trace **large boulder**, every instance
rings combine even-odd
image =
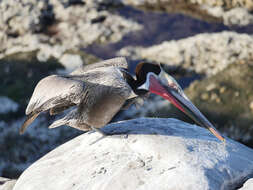
[[[59,189],[63,190],[72,189],[111,189],[195,189],[234,189],[243,185],[244,181],[248,178],[253,175],[253,150],[226,137],[226,143],[221,142],[206,130],[197,126],[188,124],[175,119],[154,119],[142,118],[110,124],[103,129],[106,132],[116,134],[128,134],[127,138],[123,135],[119,135],[100,138],[100,134],[96,133],[84,134],[55,149],[29,167],[21,176],[15,185],[14,190],[22,190]]]

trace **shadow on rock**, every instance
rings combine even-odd
[[[216,140],[212,134],[207,135],[208,131],[207,129],[201,128],[200,127],[188,124],[176,119],[170,118],[170,120],[174,122],[168,122],[168,119],[164,118],[164,119],[160,118],[154,119],[156,118],[141,118],[132,120],[126,128],[126,122],[124,121],[110,124],[101,129],[103,130],[102,131],[109,135],[131,135],[133,134],[138,135],[136,134],[143,135],[156,135],[171,136],[175,136],[183,138],[197,139],[201,139]],[[189,128],[184,128],[179,126],[183,124],[185,125]],[[189,132],[190,127],[193,133],[189,134]],[[156,125],[156,119],[158,123],[159,121],[159,125]],[[219,141],[218,138],[217,141]]]

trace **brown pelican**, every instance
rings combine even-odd
[[[63,125],[67,125],[74,128],[85,131],[91,130],[95,130],[103,134],[100,128],[106,125],[118,111],[122,108],[125,103],[130,104],[134,103],[148,94],[153,93],[158,95],[168,100],[184,113],[191,117],[194,121],[210,130],[217,138],[223,141],[224,139],[210,122],[206,118],[191,102],[186,96],[181,88],[173,78],[162,70],[159,64],[151,63],[139,63],[136,67],[135,71],[136,77],[133,77],[128,71],[128,65],[125,58],[118,57],[78,68],[78,69],[68,75],[52,75],[44,78],[36,86],[26,110],[27,118],[21,128],[19,133],[23,134],[25,130],[41,112],[49,111],[50,115],[55,115],[71,107],[75,107],[62,118],[52,123],[48,128],[54,128]]]

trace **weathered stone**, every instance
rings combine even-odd
[[[229,64],[241,61],[252,59],[253,55],[252,48],[253,50],[253,36],[246,34],[240,34],[233,32],[220,32],[222,33],[206,34],[201,34],[188,38],[175,41],[175,40],[163,42],[162,44],[152,46],[147,48],[137,47],[129,47],[121,49],[118,54],[124,56],[129,56],[135,59],[146,59],[152,61],[158,62],[172,66],[177,66],[185,68],[187,70],[192,70],[198,73],[203,73],[207,75],[213,75],[227,67]]]
[[[210,21],[222,22],[227,25],[239,25],[243,26],[253,23],[253,16],[251,12],[253,9],[253,2],[249,0],[248,1],[240,0],[226,1],[228,0],[214,0],[210,1],[202,0],[176,0],[178,1],[172,0],[122,0],[125,4],[140,8],[146,10],[152,10],[165,12],[170,13],[181,13],[185,14],[201,19],[205,20]]]
[[[95,42],[102,43],[115,42],[120,40],[128,32],[141,29],[141,25],[133,21],[124,18],[116,14],[114,14],[106,10],[106,4],[110,4],[108,0],[104,2],[94,0],[86,1],[71,1],[51,0],[47,1],[31,0],[23,0],[19,1],[13,0],[5,0],[0,2],[0,11],[2,15],[0,19],[0,58],[14,53],[32,51],[38,51],[38,57],[40,61],[45,61],[51,57],[59,59],[66,50],[79,50],[80,47],[85,47],[90,44]],[[102,4],[103,4],[104,9],[100,11]]]
[[[216,139],[208,130],[173,119],[147,119],[141,118],[112,124],[105,127],[104,130],[116,134],[128,134],[128,138],[121,136],[100,138],[100,134],[96,133],[82,135],[57,148],[36,162],[25,171],[18,180],[13,190],[56,189],[54,190],[77,189],[161,189],[216,189],[234,189],[242,185],[245,179],[249,178],[253,173],[253,150],[228,138],[225,144]]]

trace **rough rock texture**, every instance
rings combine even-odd
[[[17,180],[8,179],[6,178],[0,177],[0,190],[12,190]]]
[[[241,186],[246,179],[253,175],[253,150],[241,144],[227,138],[226,144],[219,141],[206,130],[193,125],[187,124],[175,119],[137,119],[108,125],[104,130],[115,134],[120,133],[128,133],[128,139],[121,136],[103,138],[99,138],[101,134],[95,133],[82,135],[74,139],[54,150],[36,162],[23,173],[15,185],[14,190],[51,189],[71,190],[80,189],[163,189],[208,189],[212,190],[223,189],[228,190]]]
[[[0,21],[0,58],[13,53],[32,51],[38,50],[38,57],[41,61],[45,61],[51,56],[59,59],[66,50],[71,49],[77,49],[81,47],[85,47],[90,44],[96,42],[106,43],[109,42],[115,42],[121,39],[128,32],[141,29],[141,26],[135,22],[127,20],[120,16],[109,12],[107,7],[113,3],[105,0],[74,1],[54,0],[43,1],[35,0],[22,0],[18,1],[14,0],[5,0],[0,2],[0,10],[1,14]]]
[[[243,187],[238,190],[252,190],[253,188],[253,178],[250,178],[252,179],[248,179],[244,184]]]
[[[243,26],[253,23],[253,16],[251,11],[253,10],[253,2],[250,0],[218,0],[207,1],[205,0],[122,0],[125,4],[140,8],[147,10],[163,11],[170,13],[182,13],[201,19],[209,21],[223,22],[226,25],[239,25]]]
[[[240,60],[248,60],[253,58],[253,36],[246,34],[240,34],[233,32],[223,32],[219,33],[208,34],[208,33],[198,35],[184,39],[163,42],[162,44],[152,46],[147,48],[137,47],[129,47],[121,49],[118,54],[120,55],[129,56],[135,59],[145,59],[158,62],[172,66],[179,66],[184,68],[188,70],[193,70],[198,73],[203,73],[207,75],[213,75],[227,67],[230,64]]]

